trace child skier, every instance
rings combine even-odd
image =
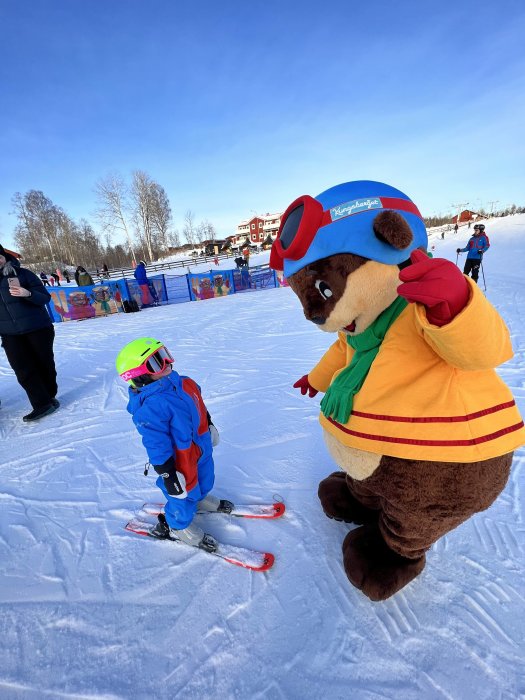
[[[198,506],[199,511],[231,513],[234,503],[208,495],[214,485],[214,465],[211,448],[219,442],[219,436],[201,396],[200,388],[191,378],[180,375],[172,369],[173,358],[163,343],[152,338],[139,338],[126,345],[119,353],[116,362],[117,373],[129,384],[129,402],[127,408],[139,433],[151,464],[159,476],[156,482],[167,500],[163,514],[158,516],[159,521],[152,533],[155,537],[175,539],[209,551],[217,551],[217,541],[192,522]]]

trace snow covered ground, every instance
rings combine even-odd
[[[326,519],[316,497],[317,482],[335,468],[324,447],[317,419],[319,398],[307,399],[291,387],[294,380],[307,372],[334,338],[307,324],[292,290],[284,288],[77,322],[56,324],[56,353],[62,409],[33,426],[20,421],[29,406],[0,352],[2,461],[0,539],[0,698],[9,700],[194,698],[370,700],[389,698],[408,700],[512,700],[525,696],[524,640],[525,550],[523,504],[525,450],[518,451],[506,490],[493,506],[438,542],[429,554],[423,575],[385,603],[372,603],[348,583],[341,563],[341,544],[349,526]],[[242,502],[261,502],[283,497],[289,510],[283,519],[272,522],[236,521],[208,516],[209,531],[228,542],[275,552],[276,566],[266,574],[250,572],[184,546],[133,536],[122,528],[141,502],[160,498],[152,476],[143,477],[145,454],[126,409],[126,388],[114,371],[114,360],[121,346],[141,334],[160,337],[176,355],[176,368],[198,380],[222,439],[216,450],[216,494]],[[487,227],[492,246],[484,261],[487,295],[509,324],[516,356],[500,369],[525,416],[525,282],[525,215],[493,220]],[[434,254],[456,260],[456,248],[466,243],[470,230],[433,241]]]

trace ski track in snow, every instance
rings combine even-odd
[[[201,698],[371,700],[390,699],[509,700],[525,696],[523,609],[524,597],[523,449],[517,453],[508,486],[495,504],[435,544],[422,575],[391,600],[374,605],[346,581],[340,547],[350,526],[325,519],[316,496],[318,481],[334,470],[317,424],[319,398],[310,400],[291,388],[292,382],[310,369],[334,338],[309,327],[290,289],[280,289],[154,309],[135,314],[56,325],[56,352],[62,409],[37,425],[23,425],[20,419],[28,406],[1,354],[2,402],[0,425],[4,459],[0,489],[1,635],[0,697],[16,700],[59,698],[86,700]],[[141,334],[160,337],[176,355],[176,369],[197,379],[222,438],[216,450],[216,494],[245,503],[284,498],[288,511],[281,520],[260,522],[201,518],[207,530],[227,543],[275,552],[276,566],[266,574],[250,572],[184,546],[130,535],[122,527],[143,502],[160,500],[153,478],[142,476],[146,456],[126,409],[126,388],[114,372],[114,357],[125,343]],[[514,359],[499,370],[525,414],[525,293],[521,279],[493,269],[487,294],[508,322],[516,352]]]

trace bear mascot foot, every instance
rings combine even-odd
[[[378,512],[365,507],[354,498],[347,485],[346,476],[344,472],[339,471],[333,473],[319,483],[318,494],[324,513],[329,518],[350,523],[360,524],[369,523],[377,521],[378,516]]]
[[[377,525],[365,525],[350,532],[346,537],[343,543],[343,558],[345,571],[351,583],[373,601],[381,601],[388,598],[400,590],[418,575],[424,569],[426,558],[424,554],[417,559],[408,559],[396,553],[387,546]]]

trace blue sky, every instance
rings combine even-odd
[[[10,246],[15,223],[11,203],[12,194],[38,188],[77,220],[83,217],[95,223],[95,181],[114,170],[127,177],[135,169],[145,170],[167,190],[178,229],[187,209],[215,224],[220,235],[232,234],[238,221],[255,213],[281,211],[300,194],[316,194],[341,182],[365,178],[384,181],[406,192],[426,215],[450,212],[452,203],[469,201],[472,209],[496,199],[500,206],[525,203],[525,6],[521,0],[503,0],[485,7],[479,1],[413,2],[296,2],[267,0],[233,1],[125,0],[3,0],[0,11],[0,241]]]

